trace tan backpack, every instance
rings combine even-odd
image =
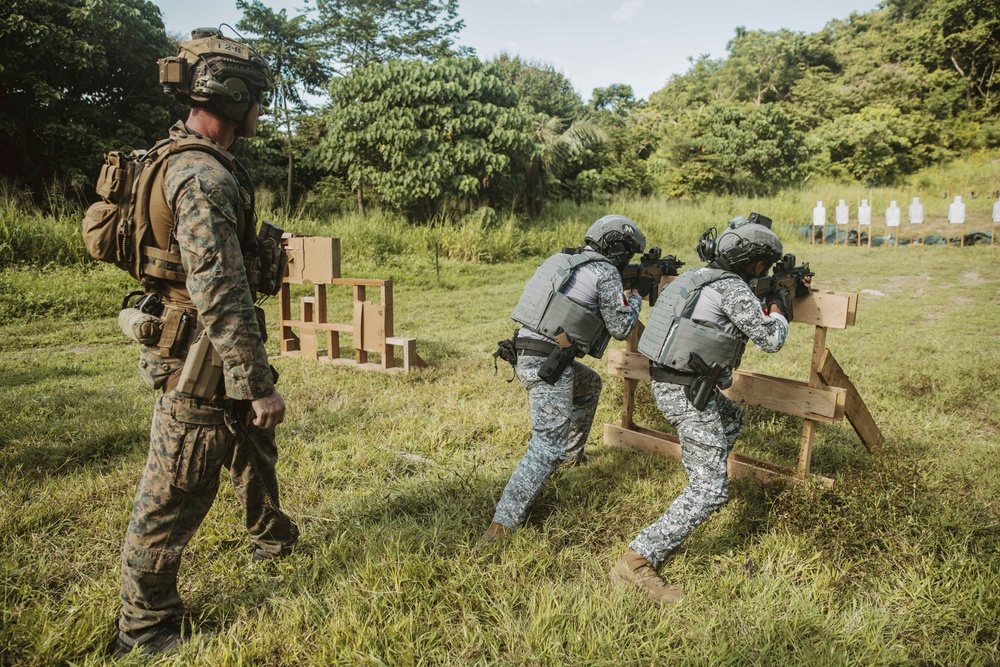
[[[162,140],[148,150],[136,150],[129,154],[119,151],[107,152],[96,185],[96,192],[102,198],[89,207],[82,222],[82,234],[89,254],[97,260],[114,264],[137,279],[151,275],[172,280],[184,280],[183,271],[164,270],[156,265],[164,264],[171,269],[179,268],[179,256],[157,249],[150,228],[151,219],[170,219],[170,211],[150,211],[151,207],[166,206],[163,196],[155,196],[154,187],[162,187],[162,166],[168,157],[184,150],[199,150],[213,154],[230,172],[234,167],[234,160],[231,154],[207,140],[194,136]]]

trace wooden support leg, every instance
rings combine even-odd
[[[381,288],[381,303],[384,309],[384,330],[385,338],[382,342],[382,365],[383,369],[388,370],[394,366],[393,346],[389,343],[387,339],[394,336],[393,326],[393,293],[391,280],[387,280]]]
[[[805,418],[803,428],[798,465],[798,475],[804,479],[810,474],[812,450],[818,422]],[[809,386],[815,388],[822,387],[822,380],[819,374],[825,349],[827,328],[822,326],[816,326],[810,371]]]
[[[623,407],[621,421],[622,428],[630,429],[635,426],[633,419],[634,408],[635,404],[635,394],[638,384],[638,380],[629,378],[625,378],[623,392]],[[639,339],[644,328],[640,321],[626,340],[625,348],[627,352],[636,352]]]
[[[354,313],[352,339],[352,344],[355,350],[355,361],[359,364],[368,363],[368,353],[363,348],[364,307],[364,303],[366,299],[366,290],[364,285],[354,285]]]
[[[294,333],[291,326],[285,324],[292,319],[291,313],[290,296],[290,285],[287,283],[282,283],[279,293],[279,336],[280,348],[282,352],[296,351],[300,349],[299,339]]]
[[[315,297],[302,297],[302,318],[303,324],[301,328],[301,338],[300,343],[303,356],[318,360],[318,340],[314,307],[315,303]]]

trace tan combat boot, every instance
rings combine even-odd
[[[508,538],[512,530],[504,525],[494,521],[490,525],[480,538],[478,544],[483,545],[489,543],[503,541]]]
[[[613,582],[621,584],[630,584],[636,587],[658,603],[665,604],[677,602],[684,597],[684,592],[679,588],[667,585],[648,561],[642,556],[630,548],[617,563],[611,568],[609,575]]]

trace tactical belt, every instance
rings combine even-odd
[[[555,344],[531,338],[519,337],[515,337],[515,347],[519,354],[527,356],[544,357],[548,357],[554,350],[558,349]]]
[[[689,386],[693,381],[698,376],[694,374],[678,372],[650,361],[650,366],[649,370],[651,379],[662,382],[668,382],[674,384],[685,386]]]

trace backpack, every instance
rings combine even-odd
[[[231,172],[234,167],[234,158],[226,150],[192,134],[185,137],[164,139],[148,150],[136,150],[127,155],[121,151],[106,152],[95,190],[101,199],[88,207],[82,222],[82,235],[89,254],[96,260],[114,264],[139,280],[148,275],[174,280],[184,280],[184,273],[172,269],[179,268],[178,262],[167,262],[167,270],[156,268],[157,260],[175,260],[148,240],[154,237],[149,225],[155,216],[150,207],[166,205],[162,197],[155,197],[154,187],[162,187],[163,177],[161,168],[169,156],[185,150],[200,150],[215,156]],[[146,253],[154,260],[154,264],[147,262]]]

